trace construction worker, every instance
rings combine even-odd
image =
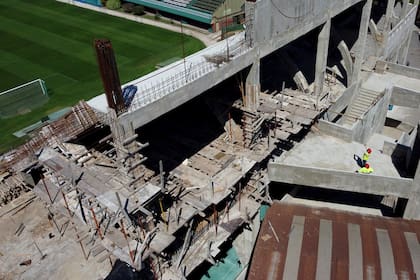
[[[357,173],[365,174],[369,174],[373,172],[373,168],[371,167],[370,166],[367,162],[364,167],[360,168],[357,172],[356,170]]]
[[[370,148],[367,148],[366,152],[363,154],[362,159],[362,166],[366,166],[365,165],[369,159],[370,155],[372,151]]]

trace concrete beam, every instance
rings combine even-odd
[[[388,62],[383,62],[387,64],[387,72],[388,72],[405,76],[410,78],[419,79],[420,81],[420,69],[409,67],[404,65],[396,64]]]
[[[207,74],[195,80],[184,86],[146,106],[138,109],[134,111],[123,114],[119,117],[121,123],[129,122],[133,123],[134,128],[138,128],[150,122],[164,114],[172,110],[194,98],[237,73],[238,72],[252,64],[255,59],[255,49],[236,58],[225,64],[222,64],[218,69]]]
[[[275,182],[279,182],[298,185],[353,192],[380,195],[393,195],[404,198],[408,198],[413,190],[413,180],[402,178],[379,176],[372,174],[358,174],[351,172],[342,171],[320,168],[305,167],[273,162],[268,163],[268,173],[270,181]]]
[[[391,104],[399,106],[414,108],[419,108],[420,106],[420,91],[415,91],[405,88],[397,86],[392,87],[392,93],[390,103]]]
[[[328,55],[328,51],[330,34],[331,24],[330,18],[324,25],[320,32],[318,37],[317,52],[316,58],[315,75],[314,93],[318,100],[322,93],[324,84],[326,68]]]

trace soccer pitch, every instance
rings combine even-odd
[[[22,139],[15,138],[12,133],[37,121],[47,115],[64,107],[73,105],[82,99],[86,100],[103,92],[93,45],[93,38],[106,38],[111,40],[116,57],[120,78],[122,84],[154,70],[156,64],[174,57],[182,57],[182,39],[181,34],[121,19],[50,0],[15,0],[13,1],[0,1],[0,92],[38,78],[43,79],[46,83],[48,90],[49,100],[47,104],[27,114],[7,119],[0,119],[0,153],[22,143]],[[184,35],[184,44],[186,56],[203,48],[204,44],[197,39]]]

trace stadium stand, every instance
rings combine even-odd
[[[188,22],[188,19],[207,25],[213,29],[213,31],[218,31],[225,22],[233,23],[234,21],[233,17],[237,17],[239,15],[244,14],[243,5],[244,7],[244,0],[128,0],[125,2],[130,2],[136,4],[155,10],[182,17],[182,18]],[[225,12],[226,10],[230,19],[226,20]]]
[[[211,24],[212,20],[212,14],[208,12],[199,10],[190,9],[188,6],[190,1],[188,0],[166,0],[162,1],[154,0],[131,0],[127,2],[130,2],[144,6],[146,7],[154,9],[183,17],[207,24]]]
[[[224,1],[222,0],[192,0],[190,4],[191,9],[195,9],[212,13],[221,5],[222,5]]]

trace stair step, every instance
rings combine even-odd
[[[350,113],[353,112],[358,113],[362,113],[366,112],[366,109],[364,108],[353,107],[350,112]]]
[[[375,94],[380,94],[376,91],[364,88],[360,88],[360,92],[370,93]]]
[[[356,108],[364,110],[365,110],[370,106],[366,106],[365,104],[356,103],[353,103],[353,106],[350,107],[355,108]]]
[[[359,95],[358,95],[357,99],[368,100],[374,100],[378,97],[376,96],[369,96],[361,94]]]
[[[364,98],[364,97],[360,97],[358,98],[353,102],[355,103],[359,102],[357,103],[369,104],[373,102],[373,100],[367,99]]]
[[[363,102],[364,106],[369,107],[374,103],[374,100],[359,99],[358,101],[361,102]]]

